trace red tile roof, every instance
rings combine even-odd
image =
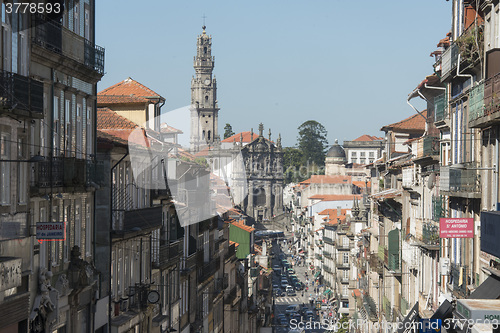
[[[159,94],[149,88],[138,82],[129,77],[126,79],[112,86],[105,89],[98,93],[98,98],[103,95],[126,96],[130,96],[146,98],[148,97],[159,98],[164,98]]]
[[[370,187],[371,187],[371,182],[368,182],[366,183],[362,181],[353,181],[352,184],[358,186],[356,187],[364,188],[365,186]]]
[[[104,107],[105,108],[97,108],[97,129],[135,129],[139,127],[138,125],[108,108]]]
[[[245,225],[243,222],[235,222],[231,224],[239,228],[248,232],[251,232],[255,230],[253,227]]]
[[[238,142],[240,142],[240,136],[242,136],[242,142],[246,143],[250,143],[252,141],[251,138],[251,131],[245,131],[233,135],[221,141],[224,142],[231,142],[231,143],[235,141]],[[257,139],[260,136],[254,132],[253,135],[253,140]],[[266,138],[263,138],[268,141],[270,141]]]
[[[381,128],[381,130],[386,132],[391,130],[395,132],[423,132],[425,129],[425,121],[424,117],[428,117],[427,116],[427,109],[422,112],[423,117],[417,113],[405,119],[393,124],[387,125]]]
[[[384,139],[380,137],[372,136],[364,134],[364,135],[361,136],[354,140],[352,141],[375,141],[382,140]]]
[[[183,134],[183,131],[175,128],[165,123],[162,123],[160,126],[160,132],[163,133],[174,133]]]
[[[308,182],[311,184],[334,184],[351,183],[352,178],[351,176],[333,175],[335,176],[325,175],[312,175]],[[305,183],[307,180],[302,183],[306,184],[308,183]]]
[[[149,101],[148,100],[142,97],[138,97],[131,95],[127,96],[123,95],[98,95],[97,98],[97,102],[98,106],[106,106],[112,104],[121,104],[142,103],[146,103]]]
[[[325,201],[343,201],[354,200],[354,198],[361,199],[362,195],[355,195],[351,194],[347,195],[325,194],[317,194],[310,197],[309,198],[309,199]]]

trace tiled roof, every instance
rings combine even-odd
[[[334,184],[351,183],[351,181],[352,177],[350,176],[334,175],[335,176],[323,175],[312,175],[310,179],[310,184]]]
[[[174,133],[183,134],[183,131],[175,128],[165,123],[162,123],[160,126],[160,132],[163,133]]]
[[[209,147],[205,147],[205,148],[194,154],[194,156],[199,157],[205,157],[209,155],[210,148]]]
[[[354,140],[352,141],[375,141],[382,140],[384,139],[380,137],[372,136],[364,134],[364,135],[361,136]]]
[[[237,227],[248,232],[251,232],[255,230],[253,227],[245,225],[243,222],[236,222],[232,223],[232,225]]]
[[[317,194],[310,197],[308,198],[313,200],[330,201],[345,201],[354,200],[354,198],[361,199],[361,195],[354,195],[352,194],[346,195],[326,194]]]
[[[97,105],[100,106],[104,106],[112,104],[119,104],[140,103],[146,103],[149,101],[148,100],[142,97],[138,97],[131,95],[125,96],[127,95],[98,95],[97,98]]]
[[[422,112],[423,117],[417,113],[405,119],[393,124],[387,125],[381,128],[381,131],[387,131],[391,130],[397,132],[420,132],[425,130],[425,121],[424,117],[428,117],[427,116],[427,109]]]
[[[108,108],[104,107],[105,108],[97,108],[97,129],[135,129],[139,127],[138,125]]]
[[[371,182],[368,182],[366,183],[362,181],[353,181],[352,184],[358,186],[356,187],[364,188],[365,186],[370,187],[371,187]]]
[[[121,96],[125,96],[146,97],[154,97],[159,98],[157,97],[164,98],[161,95],[133,79],[130,77],[112,86],[105,89],[98,93],[98,96],[107,95]]]
[[[248,143],[252,142],[251,137],[251,131],[245,131],[233,135],[221,141],[222,142],[229,142],[231,143],[235,141],[238,142],[240,142],[240,136],[242,136],[242,142],[244,143]],[[260,136],[254,132],[253,135],[253,140],[257,139]],[[268,141],[270,141],[266,138],[263,138]]]
[[[117,143],[123,145],[128,145],[128,141],[121,138],[102,131],[101,130],[97,130],[97,140],[101,142],[110,142]]]

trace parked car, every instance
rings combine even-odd
[[[297,295],[295,290],[292,288],[288,290],[287,291],[287,296],[295,296]]]
[[[273,284],[272,287],[274,289],[278,289],[279,287],[279,285],[277,284]]]
[[[304,315],[305,315],[308,310],[309,312],[309,308],[307,306],[303,306],[300,311],[301,314]]]
[[[285,312],[288,316],[289,315],[292,313],[296,313],[300,310],[299,305],[290,305],[286,308]]]
[[[276,297],[278,297],[282,296],[283,293],[281,289],[280,288],[276,288],[275,290],[274,288],[274,293]]]
[[[305,318],[306,316],[306,321],[314,320],[314,312],[310,310],[308,311],[306,311]]]
[[[303,290],[303,283],[299,281],[300,282],[296,282],[295,285],[295,289],[298,291]]]

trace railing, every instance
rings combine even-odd
[[[66,186],[67,187],[80,187],[94,185],[105,186],[105,178],[104,165],[101,161],[97,161],[64,157],[53,157],[35,164],[35,171],[34,178],[31,185],[36,188],[45,188]]]
[[[441,196],[433,196],[432,199],[432,209],[433,207],[432,214],[432,219],[437,222],[441,219],[440,218],[444,217],[445,211],[443,207],[443,197]]]
[[[50,51],[57,53],[81,63],[88,68],[100,74],[104,74],[104,48],[97,45],[63,27],[61,23],[56,21],[50,20],[43,16],[39,15],[34,17],[35,23],[35,32],[32,41],[36,44]]]
[[[363,298],[363,304],[366,311],[371,321],[376,321],[377,319],[377,310],[376,305],[373,299],[373,298],[368,295],[365,295]]]
[[[339,262],[336,263],[337,267],[337,268],[344,269],[349,269],[350,267],[349,263]]]
[[[404,297],[401,297],[401,312],[403,315],[407,315],[406,314],[409,308],[409,305],[407,301]]]
[[[499,111],[500,109],[500,73],[486,80],[484,84],[484,115],[490,115]]]
[[[439,227],[435,224],[431,222],[424,222],[422,226],[422,240],[425,244],[432,245],[439,245]]]
[[[29,111],[43,116],[43,83],[35,80],[28,77],[6,71],[0,71],[0,107],[4,109],[15,110]]]
[[[384,294],[383,299],[383,310],[386,316],[386,318],[390,323],[392,318],[391,304],[387,297]]]
[[[327,265],[323,265],[322,267],[323,271],[330,273],[332,273],[332,269],[328,266]]]
[[[451,273],[452,279],[453,291],[459,294],[459,296],[464,297],[468,296],[467,295],[468,275],[468,267],[466,266],[462,266],[452,263],[451,264]]]
[[[455,192],[474,193],[479,193],[481,188],[480,183],[480,177],[477,168],[477,163],[473,162],[469,162],[462,165],[454,167],[445,166],[441,167],[440,180],[440,189],[443,191]]]
[[[315,256],[317,260],[322,260],[322,255],[316,253]]]
[[[225,294],[224,301],[225,304],[232,304],[232,302],[236,299],[237,293],[237,289],[236,285],[234,286],[233,286],[229,292],[230,293]]]
[[[431,136],[425,136],[423,139],[423,157],[427,157],[432,156],[439,155],[440,147],[440,142],[439,137]]]
[[[199,275],[198,282],[201,283],[207,280],[210,276],[214,275],[217,270],[219,269],[220,265],[220,256],[216,256],[210,259],[212,260],[207,264],[206,264],[201,268],[199,270]]]
[[[351,242],[347,243],[349,244],[339,243],[337,243],[336,248],[338,250],[349,250],[353,247],[353,243]]]
[[[440,122],[446,120],[448,116],[446,94],[444,94],[444,93],[440,95],[435,97],[434,100],[435,122]]]
[[[233,244],[229,246],[228,249],[227,253],[225,254],[224,259],[227,260],[234,256],[236,254],[236,250],[234,244]]]
[[[333,242],[332,238],[324,236],[323,237],[323,241],[328,244],[334,245],[334,240]]]
[[[327,258],[332,258],[332,254],[330,252],[323,250],[323,256]]]
[[[457,65],[458,56],[459,52],[458,46],[454,43],[452,44],[451,44],[449,48],[444,51],[441,58],[441,81],[445,80],[451,73],[451,72]]]
[[[182,243],[178,241],[179,242],[175,242],[168,244],[160,245],[159,257],[159,261],[156,265],[160,268],[164,268],[173,265],[178,262],[178,260],[182,252]]]
[[[469,121],[472,121],[484,116],[485,103],[484,98],[485,90],[484,81],[478,85],[472,88],[469,95]]]

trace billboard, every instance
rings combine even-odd
[[[37,222],[36,225],[36,238],[39,240],[64,240],[65,237],[64,222]]]
[[[474,234],[474,218],[440,218],[440,238],[473,238]]]

